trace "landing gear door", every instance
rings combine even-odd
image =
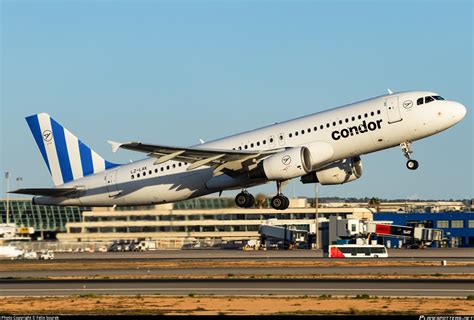
[[[117,170],[112,170],[114,171],[106,172],[105,179],[106,187],[110,198],[118,196],[121,192],[117,189],[116,179],[117,175]]]
[[[398,122],[402,120],[400,112],[399,105],[398,97],[388,97],[385,101],[385,106],[387,111],[388,117],[388,124]]]

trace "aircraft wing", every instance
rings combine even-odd
[[[29,188],[25,189],[19,189],[7,192],[9,193],[24,194],[28,195],[45,196],[52,196],[56,197],[65,196],[76,193],[76,192],[80,190],[79,188]]]
[[[214,173],[227,170],[237,171],[240,170],[245,170],[258,162],[262,158],[266,157],[271,154],[284,150],[282,149],[246,151],[242,150],[236,150],[210,149],[194,147],[178,147],[159,145],[146,144],[138,142],[119,143],[112,141],[108,141],[111,146],[114,153],[120,148],[146,153],[150,156],[156,157],[157,159],[154,164],[159,164],[171,160],[181,161],[191,163],[187,170],[192,170],[205,165],[212,166],[215,168]]]

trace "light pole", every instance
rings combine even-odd
[[[9,188],[9,179],[10,175],[8,171],[6,173],[5,171],[6,187],[6,223],[9,224],[9,192],[8,194]]]
[[[20,189],[20,182],[24,179],[21,177],[17,177],[16,179],[17,185],[17,189]]]
[[[319,249],[319,216],[318,212],[319,202],[319,192],[318,183],[315,183],[315,249]]]

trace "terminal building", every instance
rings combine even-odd
[[[155,240],[158,248],[180,248],[192,242],[202,242],[210,245],[224,241],[259,239],[259,225],[270,223],[274,225],[286,226],[311,233],[315,232],[316,209],[310,199],[292,199],[289,208],[284,211],[278,211],[271,208],[267,200],[260,203],[258,207],[250,209],[236,208],[233,198],[210,198],[204,197],[170,204],[140,207],[90,208],[32,205],[31,200],[17,199],[9,201],[10,213],[9,221],[20,227],[31,227],[35,230],[33,239],[46,240],[58,240],[65,243],[109,243],[115,240]],[[382,203],[370,206],[366,203],[322,202],[318,208],[319,232],[330,218],[388,221],[396,225],[421,226],[443,230],[449,246],[474,246],[474,218],[473,213],[464,212],[465,208],[462,202],[396,202]],[[0,225],[6,223],[6,200],[0,200]],[[387,238],[391,247],[400,247],[402,242],[395,238]]]

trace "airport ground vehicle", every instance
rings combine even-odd
[[[332,258],[388,258],[388,255],[386,247],[382,245],[367,245],[347,244],[342,245],[329,245],[329,257]]]
[[[39,253],[38,258],[41,260],[50,260],[54,259],[54,255],[53,251],[49,250],[47,251],[43,251]]]

